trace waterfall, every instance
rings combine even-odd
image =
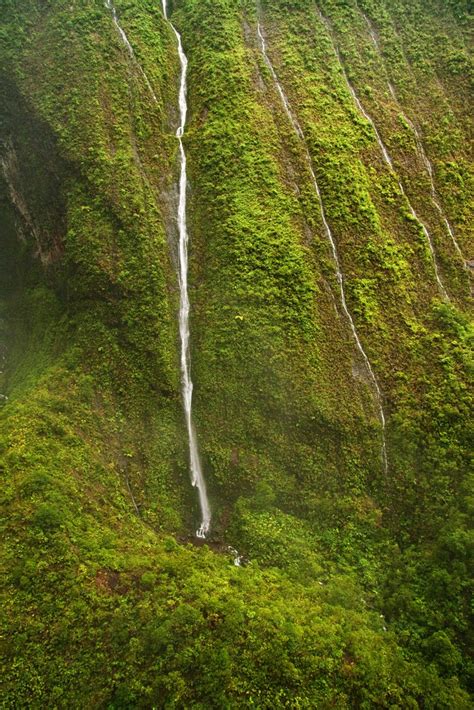
[[[272,77],[286,113],[292,127],[304,146],[307,165],[312,179],[313,185],[318,201],[325,233],[330,243],[334,262],[342,308],[349,324],[357,348],[364,362],[375,392],[382,431],[382,460],[385,473],[388,469],[385,431],[386,423],[381,390],[369,359],[362,345],[354,322],[346,302],[343,274],[335,241],[326,217],[323,201],[314,170],[311,157],[304,133],[296,117],[291,109],[288,99],[280,83],[274,68],[267,54],[266,43],[260,23],[257,21],[257,29],[262,55]]]
[[[341,68],[346,84],[355,103],[360,112],[371,126],[373,130],[384,160],[391,170],[397,181],[400,192],[407,204],[412,217],[420,226],[429,248],[434,271],[435,278],[440,292],[443,298],[449,301],[449,297],[440,275],[433,243],[429,232],[426,226],[418,216],[412,204],[407,195],[400,179],[396,173],[392,159],[371,116],[366,111],[348,77],[346,72],[338,49],[332,36],[331,28],[328,20],[327,20],[318,9],[319,16],[327,30],[332,42],[332,46]]]
[[[190,341],[189,321],[190,305],[188,293],[188,236],[186,220],[186,196],[187,174],[186,156],[182,140],[186,123],[187,111],[186,89],[187,59],[182,47],[181,37],[167,16],[166,0],[162,4],[164,17],[174,32],[177,42],[181,70],[179,98],[180,124],[176,132],[179,144],[180,166],[178,209],[177,215],[179,238],[179,272],[178,276],[180,292],[179,319],[179,329],[181,345],[180,359],[183,401],[189,446],[190,469],[192,485],[198,489],[199,501],[201,513],[201,524],[196,533],[197,537],[205,538],[210,528],[211,515],[192,416],[192,399],[193,385],[191,377]],[[140,72],[155,103],[157,99],[147,75],[136,58],[133,48],[125,32],[119,23],[116,10],[111,0],[105,0],[105,6],[111,13],[114,24],[131,59]]]
[[[190,305],[188,291],[188,235],[186,219],[186,203],[187,169],[186,155],[182,139],[186,125],[187,109],[186,91],[187,87],[187,58],[183,50],[181,36],[169,20],[167,13],[166,0],[163,0],[163,14],[165,19],[169,24],[176,37],[181,69],[179,97],[180,124],[175,133],[179,143],[180,169],[178,206],[179,256],[179,284],[180,294],[179,317],[179,329],[181,345],[181,355],[180,359],[181,369],[183,403],[188,436],[190,469],[192,485],[197,488],[201,513],[201,523],[199,528],[196,532],[197,537],[205,538],[210,528],[211,514],[204,476],[198,450],[197,439],[194,427],[192,413],[192,403],[193,383],[191,377],[190,338],[189,321]]]
[[[425,150],[420,132],[415,124],[407,115],[404,111],[397,96],[396,91],[392,83],[388,80],[388,87],[391,95],[400,110],[402,116],[411,130],[414,136],[418,152],[424,165],[430,181],[430,189],[432,201],[441,218],[452,241],[455,250],[465,266],[465,260],[459,245],[456,239],[453,228],[445,214],[439,200],[438,194],[434,182],[434,173],[432,164]],[[367,25],[374,46],[380,57],[382,57],[380,45],[374,29],[368,17],[364,14],[362,14]]]
[[[125,32],[119,23],[116,10],[111,0],[105,0],[105,6],[111,13],[113,22],[123,43],[127,50],[131,59],[140,72],[155,103],[157,103],[157,99],[147,75],[136,58],[133,48]]]

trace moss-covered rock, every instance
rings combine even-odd
[[[472,328],[468,318],[470,280],[444,220],[448,220],[465,259],[472,257],[472,198],[469,11],[466,1],[416,0],[266,0],[257,6],[249,0],[177,0],[168,7],[189,60],[188,85],[189,118],[184,139],[188,162],[192,360],[195,422],[213,511],[213,529],[206,546],[189,545],[199,512],[187,469],[187,446],[180,391],[176,257],[177,105],[179,66],[174,35],[155,1],[117,0],[116,11],[135,53],[131,57],[103,0],[93,2],[4,0],[0,27],[0,464],[2,471],[3,619],[6,632],[2,661],[4,707],[260,707],[388,707],[469,708],[472,677],[469,599],[471,493],[468,476]],[[343,272],[347,307],[381,389],[389,469],[380,458],[382,430],[375,388],[341,303],[335,264],[308,161],[312,164]],[[304,137],[302,142],[292,127],[256,36],[260,21],[269,57]],[[431,252],[420,222],[427,226],[449,302],[439,295]],[[383,159],[374,126],[393,158],[393,170]],[[354,90],[373,124],[362,115],[349,88]],[[432,166],[433,189],[424,154]]]

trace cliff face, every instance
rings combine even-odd
[[[189,112],[184,141],[187,158],[192,362],[195,425],[213,513],[213,527],[206,546],[190,545],[198,518],[197,499],[189,481],[187,443],[180,393],[177,266],[178,88],[180,70],[175,38],[158,4],[143,0],[92,3],[5,0],[0,27],[0,251],[1,463],[4,474],[6,584],[3,588],[8,639],[5,654],[6,707],[470,707],[471,664],[468,607],[470,489],[468,483],[469,426],[470,260],[472,256],[472,70],[469,2],[433,0],[273,0],[256,5],[248,0],[179,0],[168,7],[189,61],[187,92]],[[228,545],[235,546],[248,564],[235,568]]]

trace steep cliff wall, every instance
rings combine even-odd
[[[184,140],[187,157],[192,361],[196,429],[214,516],[208,546],[191,545],[198,515],[196,493],[190,486],[180,388],[177,307],[178,60],[175,39],[157,2],[116,0],[116,15],[130,45],[125,44],[108,3],[5,1],[0,26],[0,274],[1,440],[7,583],[4,587],[6,707],[468,707],[472,667],[469,657],[469,429],[470,259],[472,255],[472,71],[468,3],[396,0],[270,0],[257,5],[249,0],[179,0],[168,6],[188,58],[188,120]],[[234,546],[247,564],[236,568],[229,545]]]

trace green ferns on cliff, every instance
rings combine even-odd
[[[189,115],[184,140],[187,155],[192,359],[196,429],[213,511],[213,529],[205,545],[196,546],[197,501],[189,479],[180,389],[176,267],[177,99],[179,68],[175,39],[157,1],[117,0],[115,9],[137,56],[131,59],[102,0],[3,0],[0,22],[0,318],[0,464],[2,472],[2,704],[7,708],[281,708],[470,708],[473,693],[472,622],[469,613],[472,561],[472,486],[469,475],[472,345],[469,273],[447,229],[446,218],[465,260],[472,258],[472,65],[469,4],[466,0],[261,0],[175,0],[168,8],[187,54]],[[384,395],[388,472],[379,457],[382,433],[373,385],[341,307],[335,267],[302,142],[292,128],[257,40],[259,21],[272,64],[302,129],[342,267],[348,307]],[[407,200],[429,230],[448,300],[441,297],[425,235]],[[374,130],[353,101],[349,81],[393,158],[393,171],[385,163]],[[414,127],[432,167],[437,209],[429,175]],[[246,563],[236,568],[229,546],[236,547]]]

